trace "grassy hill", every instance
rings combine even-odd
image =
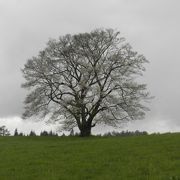
[[[0,137],[0,180],[70,180],[127,180],[131,179],[140,180],[180,180],[180,134],[165,134],[163,135],[154,135],[134,137],[106,137],[108,138],[93,137],[87,138],[71,137]]]

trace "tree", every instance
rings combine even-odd
[[[7,126],[1,126],[0,129],[0,136],[9,136],[10,134],[9,130],[5,127]]]
[[[35,132],[31,130],[29,136],[36,136],[36,133]]]
[[[17,135],[20,136],[26,136],[21,132]]]
[[[18,136],[19,134],[17,128],[16,128],[14,132],[14,136]]]
[[[40,136],[48,136],[49,135],[47,131],[44,130],[44,131],[40,133]]]
[[[95,125],[104,123],[111,126],[117,126],[123,122],[131,120],[142,119],[145,115],[147,109],[144,105],[144,101],[149,98],[149,94],[146,90],[146,85],[138,82],[136,78],[141,75],[145,69],[143,64],[148,62],[145,57],[132,50],[131,46],[125,42],[124,38],[120,37],[120,33],[110,29],[98,29],[88,33],[82,33],[75,35],[66,35],[61,37],[57,40],[51,40],[47,43],[47,47],[39,53],[37,57],[29,59],[22,70],[26,82],[22,86],[30,91],[25,100],[25,111],[22,118],[29,118],[33,116],[37,116],[41,119],[48,118],[50,122],[59,121],[62,125],[62,129],[66,130],[70,130],[75,127],[79,128],[81,136],[89,136],[91,133],[91,128],[97,126]]]

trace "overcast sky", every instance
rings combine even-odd
[[[20,117],[23,111],[23,101],[25,97],[26,91],[20,87],[23,81],[22,75],[20,70],[29,58],[37,55],[40,50],[44,48],[49,38],[57,38],[62,35],[69,33],[89,32],[96,28],[112,28],[120,31],[122,35],[132,46],[134,50],[144,55],[150,62],[146,67],[146,71],[144,75],[144,82],[148,84],[148,89],[155,98],[149,105],[151,112],[147,113],[146,119],[142,121],[138,121],[128,124],[123,129],[132,130],[139,129],[154,132],[180,131],[180,120],[179,116],[180,100],[180,61],[179,57],[180,49],[180,0],[75,0],[0,0],[0,125],[6,125],[12,132],[16,127],[21,131],[27,132],[31,129],[38,131],[45,128],[50,129],[54,126],[46,126],[42,123],[23,122]]]

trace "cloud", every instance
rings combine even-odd
[[[19,0],[0,0],[0,7],[0,75],[0,112],[1,122],[12,122],[13,129],[17,125],[26,129],[25,125],[19,124],[20,120],[17,120],[21,115],[23,111],[23,101],[27,92],[20,88],[23,78],[20,70],[29,58],[37,55],[40,50],[44,48],[49,38],[56,38],[67,33],[76,33],[90,31],[95,28],[101,27],[114,28],[121,31],[122,36],[125,36],[135,50],[145,55],[150,62],[147,66],[147,70],[144,76],[144,81],[146,82],[151,93],[155,98],[150,105],[151,109],[151,118],[147,117],[145,122],[135,124],[140,127],[146,128],[145,124],[155,129],[156,124],[159,130],[166,129],[164,130],[180,128],[179,117],[179,92],[180,86],[177,79],[180,75],[179,68],[180,64],[179,59],[179,45],[180,37],[179,33],[180,27],[180,13],[179,8],[180,4],[180,0],[145,0],[138,0],[134,1],[130,0],[94,0],[90,1],[86,0],[33,0],[29,1]]]
[[[153,133],[157,132],[161,133],[170,132],[179,132],[180,130],[180,126],[175,125],[177,124],[171,123],[175,121],[174,119],[167,119],[163,117],[155,117],[151,119],[147,119],[143,121],[140,121],[132,122],[128,124],[128,129],[127,127],[123,129],[126,129],[130,131],[134,131],[136,130],[143,131],[147,131],[149,133]]]
[[[58,131],[57,130],[57,126],[55,125],[49,124],[43,123],[45,122],[41,122],[25,121],[20,118],[21,117],[16,116],[12,117],[0,118],[0,126],[1,126],[5,125],[8,130],[10,130],[11,135],[15,134],[14,133],[14,131],[17,127],[18,131],[18,132],[22,132],[27,135],[32,130],[36,132],[37,134],[41,134],[39,133],[44,130],[50,131],[51,129],[54,132]]]

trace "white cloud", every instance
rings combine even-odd
[[[146,131],[150,133],[159,132],[159,133],[172,132],[179,132],[180,130],[180,126],[178,126],[175,124],[173,124],[174,120],[172,119],[168,119],[161,117],[155,117],[151,119],[141,120],[129,123],[128,128],[124,128],[129,130],[136,131],[134,130]]]
[[[37,55],[38,51],[43,48],[50,37],[56,38],[67,33],[75,33],[79,32],[90,31],[95,28],[102,27],[108,27],[120,30],[132,47],[140,53],[144,54],[150,62],[147,68],[144,78],[147,83],[151,93],[157,98],[151,102],[152,110],[152,118],[148,118],[140,123],[136,122],[135,125],[130,125],[130,127],[136,127],[159,131],[168,131],[172,129],[178,130],[180,126],[179,119],[179,91],[180,87],[178,80],[180,73],[179,68],[180,64],[179,59],[179,45],[180,37],[179,33],[180,27],[180,13],[179,8],[180,4],[180,0],[135,0],[79,0],[33,0],[29,1],[21,0],[1,0],[0,3],[0,83],[0,117],[6,117],[0,119],[0,124],[6,124],[12,129],[18,125],[22,131],[29,131],[30,127],[38,129],[39,124],[27,122],[22,122],[19,117],[23,111],[23,102],[26,92],[20,88],[23,79],[20,70],[27,59]],[[6,118],[10,116],[14,118]]]
[[[21,119],[20,117],[16,116],[17,117],[12,117],[0,118],[0,126],[1,126],[5,125],[8,130],[10,130],[10,133],[13,134],[15,129],[17,128],[18,130],[18,132],[22,132],[26,134],[30,134],[28,133],[32,130],[36,132],[38,135],[41,131],[46,130],[48,131],[53,130],[51,131],[56,132],[57,128],[57,126],[50,124],[45,124],[44,122],[40,122],[26,121]]]

